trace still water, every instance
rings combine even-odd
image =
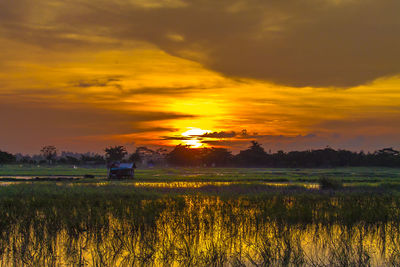
[[[400,239],[399,202],[396,198],[364,195],[348,197],[314,196],[294,196],[224,197],[208,195],[183,195],[179,196],[141,197],[121,197],[117,199],[73,197],[67,199],[41,200],[36,197],[2,202],[0,226],[0,266],[213,266],[383,266],[400,264]]]

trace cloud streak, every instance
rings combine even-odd
[[[74,87],[86,88],[93,87],[106,87],[111,85],[121,89],[121,85],[117,82],[120,82],[122,77],[118,76],[111,76],[109,77],[99,78],[88,80],[82,80],[71,82],[71,86]]]

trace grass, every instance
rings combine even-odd
[[[96,179],[66,180],[51,180],[64,174],[63,166],[58,166],[37,172],[33,167],[6,166],[1,168],[2,175],[19,168],[21,174],[46,177],[56,174],[42,181],[11,182],[0,187],[0,266],[10,266],[140,266],[144,265],[185,266],[398,266],[400,262],[400,196],[399,169],[374,169],[355,168],[345,169],[202,169],[158,169],[138,170],[135,181],[108,181],[101,176],[104,169],[72,169],[73,175],[96,174]],[[329,190],[304,187],[319,182]],[[336,186],[343,179],[344,187]]]
[[[292,182],[310,182],[317,183],[321,177],[332,178],[339,178],[345,183],[364,183],[391,182],[400,182],[400,168],[361,168],[310,169],[285,169],[263,168],[171,168],[137,169],[135,175],[137,180],[142,181],[251,181]],[[0,167],[0,176],[19,177],[17,176],[40,177],[52,177],[69,176],[82,177],[86,174],[93,175],[98,178],[106,178],[106,167],[88,168],[82,167],[74,168],[71,166],[63,166],[59,165],[55,166],[21,165],[5,165]]]
[[[185,192],[163,191],[156,188],[146,189],[118,184],[99,186],[71,183],[17,184],[0,188],[0,253],[1,265],[38,265],[42,266],[65,265],[99,265],[103,266],[128,265],[183,265],[187,266],[260,265],[310,265],[349,266],[398,264],[400,244],[400,199],[397,192],[371,194],[363,191],[338,192],[333,194],[322,191],[294,187],[284,191],[265,191],[254,194],[246,194],[229,191],[225,194],[192,190]],[[375,256],[383,251],[383,256]]]
[[[61,165],[54,166],[38,165],[0,165],[0,176],[82,176],[86,174],[91,174],[97,176],[106,176],[107,172],[105,167],[101,167],[95,168],[94,167],[88,168],[83,167],[73,168],[73,166]]]

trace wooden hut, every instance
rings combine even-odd
[[[108,167],[108,179],[133,179],[134,177],[134,170],[137,166],[133,163],[126,163],[112,162]]]

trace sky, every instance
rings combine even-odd
[[[0,150],[27,153],[38,153],[43,145],[55,145],[59,150],[82,152],[101,152],[106,146],[125,145],[131,153],[137,146],[160,147],[172,147],[178,144],[186,144],[195,147],[224,147],[236,152],[249,146],[251,139],[260,142],[267,151],[316,149],[329,146],[336,149],[372,151],[386,147],[400,148],[400,3],[396,0],[115,0],[40,0],[0,0]]]

